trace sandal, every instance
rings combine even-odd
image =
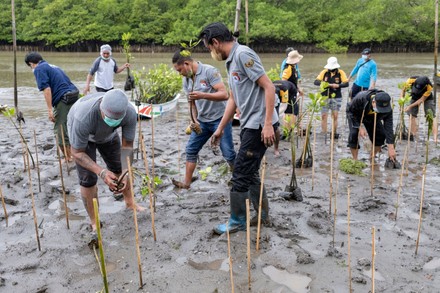
[[[94,232],[91,232],[90,237],[88,242],[88,246],[90,249],[97,248],[95,249],[99,248],[98,236],[97,235],[96,231],[92,231]]]

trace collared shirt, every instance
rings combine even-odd
[[[213,87],[223,81],[219,70],[214,67],[210,65],[203,64],[200,62],[198,62],[198,68],[195,77],[194,89],[192,79],[187,77],[183,78],[183,88],[186,94],[188,94],[192,91],[198,91],[208,93],[212,93],[217,91]],[[209,122],[217,120],[223,116],[226,106],[227,101],[212,101],[204,99],[200,99],[195,101],[196,106],[198,114],[197,119],[202,122]]]
[[[226,61],[226,68],[228,72],[228,84],[233,94],[235,103],[240,112],[240,124],[241,128],[259,129],[264,126],[266,106],[265,95],[264,89],[258,85],[257,80],[265,74],[265,72],[260,59],[254,51],[248,47],[235,42]],[[278,123],[278,116],[274,110],[272,118],[272,124]],[[275,94],[273,98],[275,102]]]
[[[68,115],[68,120],[67,124],[70,143],[76,149],[82,150],[86,148],[89,141],[99,144],[105,143],[111,141],[119,133],[115,130],[120,127],[122,128],[122,137],[128,141],[134,141],[136,130],[136,126],[137,116],[136,111],[133,106],[129,103],[125,116],[118,127],[109,127],[104,121],[101,115],[100,105],[102,98],[105,93],[101,92],[90,94],[78,100],[71,108]]]

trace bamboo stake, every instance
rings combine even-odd
[[[371,286],[372,286],[371,293],[374,293],[375,291],[375,276],[374,278],[375,272],[375,253],[376,255],[375,248],[375,228],[373,225],[372,230],[372,255],[371,272],[371,277],[372,281]]]
[[[36,133],[34,128],[34,140],[36,155],[37,170],[38,180],[39,192],[41,192],[41,188],[40,171],[39,165],[38,152],[38,148],[37,146]]]
[[[316,140],[316,120],[314,120],[313,127],[314,136],[313,141],[312,159],[312,192],[314,189],[314,184],[315,166],[315,158]]]
[[[408,152],[406,154],[406,159],[407,163],[406,168],[406,176],[408,176],[409,169],[408,171],[409,165],[409,160],[408,160],[410,148],[410,139],[412,123],[412,116],[410,113],[409,118],[409,132],[407,140],[407,148]]]
[[[21,142],[23,150],[22,154],[24,167],[24,171],[26,172],[28,164],[27,165],[26,156],[27,152],[29,152],[29,148],[28,150],[27,146],[25,151],[25,143],[26,145],[22,132],[23,134],[22,129],[21,122],[19,122],[19,128],[18,130],[21,135]],[[30,166],[29,167],[30,169]]]
[[[61,123],[60,127],[62,139],[62,144],[64,152],[65,161],[66,165],[66,168],[68,176],[70,176],[69,163],[69,159],[71,158],[67,158],[67,150],[65,142],[64,133],[63,127]],[[58,139],[56,143],[58,144]]]
[[[257,229],[256,247],[256,251],[260,250],[259,249],[260,232],[261,226],[261,221],[262,207],[262,203],[264,184],[265,174],[266,162],[266,158],[267,157],[263,156],[263,163],[261,179],[260,192],[259,203]]]
[[[17,112],[18,112],[18,97],[17,76],[17,60],[16,55],[17,49],[16,28],[15,7],[15,0],[11,0],[11,7],[12,27],[13,48],[13,53],[14,59],[13,57],[14,71],[14,106]]]
[[[400,201],[400,196],[402,188],[403,180],[403,176],[405,168],[406,159],[408,150],[408,147],[406,147],[405,150],[402,162],[400,178],[398,190],[396,206],[395,215],[395,221],[397,221],[398,209]]]
[[[336,227],[337,209],[337,205],[336,207],[337,201],[338,188],[339,178],[339,172],[337,172],[336,177],[336,190],[334,196],[333,195],[334,201],[334,215],[333,232],[333,248],[335,245],[335,233]]]
[[[151,117],[151,135],[152,143],[151,147],[152,159],[152,178],[154,178],[155,174],[155,164],[154,160],[155,156],[154,143],[154,118],[153,103],[152,106],[152,113],[153,113]],[[155,207],[155,200],[154,202],[154,209]],[[154,185],[153,188],[154,189]],[[152,191],[154,192],[154,190]],[[176,111],[177,113],[177,110]]]
[[[93,198],[94,213],[95,215],[96,231],[98,238],[98,242],[100,257],[100,267],[102,274],[105,292],[108,293],[109,291],[108,285],[106,268],[104,252],[102,242],[102,237],[101,233],[100,220],[98,207],[98,203],[96,198]]]
[[[434,42],[434,74],[433,93],[434,101],[436,101],[439,108],[439,111],[436,113],[440,113],[440,108],[439,101],[437,101],[437,78],[438,80],[437,73],[437,68],[438,48],[438,7],[439,1],[435,0],[435,21]],[[434,140],[437,147],[437,133],[434,133]],[[436,116],[434,121],[435,125],[438,125],[438,117]]]
[[[350,233],[350,186],[347,186],[347,242],[348,266],[348,270],[349,280],[348,278],[349,286],[349,293],[353,292],[352,291],[352,280],[351,261],[351,252]]]
[[[423,170],[422,181],[422,186],[420,200],[419,219],[418,228],[418,232],[417,236],[416,245],[415,255],[419,254],[418,253],[418,249],[420,237],[421,230],[422,224],[422,214],[424,198],[424,192],[426,173],[426,165],[425,165]]]
[[[234,293],[234,288],[233,271],[232,259],[231,252],[230,241],[229,224],[229,220],[226,224],[226,229],[228,245],[228,252],[229,266],[230,274],[231,288],[231,292]]]
[[[67,199],[65,189],[64,180],[63,176],[61,159],[60,150],[59,146],[57,144],[57,153],[59,164],[60,177],[62,189],[64,205],[66,219],[67,229],[70,229],[69,218],[69,213],[67,205]],[[56,142],[58,142],[58,136],[56,133]]]
[[[146,171],[146,175],[149,180],[147,180],[148,187],[149,193],[150,205],[149,203],[150,208],[152,225],[152,229],[154,241],[157,241],[156,237],[155,220],[155,211],[153,205],[153,197],[151,185],[151,181],[149,171],[148,159],[147,158],[145,147],[143,136],[142,135],[141,146],[144,163]]]
[[[177,165],[178,171],[178,176],[180,182],[181,180],[181,176],[180,157],[180,142],[179,129],[178,116],[178,112],[177,108],[175,113],[176,125],[176,135],[177,139],[178,155],[178,161]],[[180,190],[180,187],[179,188]]]
[[[5,202],[1,186],[0,184],[0,195],[1,199],[4,212],[5,215],[6,227],[8,227],[8,215]]]
[[[329,201],[329,215],[331,215],[332,211],[332,206],[333,186],[333,165],[334,145],[334,131],[335,133],[334,124],[335,124],[334,117],[332,114],[332,120],[331,127],[332,125],[331,137],[331,141],[330,160],[330,182]]]
[[[143,288],[142,271],[142,267],[141,260],[139,242],[139,235],[138,228],[137,213],[136,206],[134,206],[133,209],[133,215],[135,230],[135,236],[136,248],[138,265],[139,277],[140,286],[138,287],[141,289]],[[133,174],[130,162],[130,158],[126,157],[127,164],[129,173],[129,181],[133,203],[135,203],[134,189],[133,182]]]
[[[371,173],[370,184],[370,188],[371,196],[373,196],[374,175],[374,168],[375,150],[376,131],[377,115],[377,113],[374,113],[374,119],[373,138],[372,146],[371,163]]]
[[[25,167],[27,170],[29,181],[29,188],[31,196],[32,206],[32,208],[34,223],[36,235],[37,244],[38,246],[38,250],[41,251],[40,239],[39,236],[37,216],[36,212],[35,205],[34,195],[32,187],[32,181],[30,169],[29,154],[26,148],[24,150],[26,154],[25,156],[26,160],[26,165]]]
[[[247,230],[246,228],[247,244],[247,260],[248,278],[248,290],[251,290],[251,260],[250,241],[250,206],[249,199],[246,199],[246,220],[247,218],[246,224]]]
[[[138,144],[136,154],[136,160],[140,159],[139,158],[140,141],[141,139],[142,134],[141,125],[141,116],[139,112],[139,106],[140,102],[137,101],[137,110],[138,116],[137,114],[138,124]],[[132,92],[132,99],[133,97],[133,90]],[[127,73],[129,74],[128,71]]]

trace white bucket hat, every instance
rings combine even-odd
[[[288,64],[295,64],[299,62],[303,57],[303,56],[299,54],[297,50],[293,50],[288,54],[286,62]]]
[[[323,67],[326,69],[332,70],[335,69],[340,68],[340,64],[339,66],[338,61],[336,57],[330,57],[329,59],[328,57],[327,64]]]

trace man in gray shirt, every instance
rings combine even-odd
[[[136,127],[136,113],[134,107],[128,102],[128,98],[123,91],[116,89],[103,93],[95,93],[84,97],[74,104],[68,115],[68,131],[71,145],[71,149],[77,168],[82,199],[86,210],[89,216],[93,234],[89,246],[97,244],[95,218],[93,203],[93,199],[98,197],[97,182],[98,175],[112,191],[122,191],[127,208],[135,208],[139,211],[144,211],[143,207],[138,206],[133,200],[127,178],[119,178],[123,170],[127,169],[127,157],[132,158],[133,149]],[[99,166],[96,162],[96,149],[100,153],[106,165],[106,168]],[[117,130],[120,126],[122,130],[122,146]],[[122,187],[117,185],[118,179],[124,183]]]
[[[183,76],[183,88],[188,97],[191,106],[193,100],[197,113],[197,121],[200,126],[201,133],[192,132],[186,147],[186,169],[184,182],[180,182],[176,180],[171,180],[176,187],[188,189],[192,181],[192,176],[197,164],[198,154],[205,144],[216,130],[224,113],[228,97],[227,92],[220,73],[217,69],[212,66],[196,62],[191,58],[189,50],[176,51],[171,60],[176,71]],[[220,148],[225,159],[232,168],[233,166],[236,154],[234,149],[232,137],[232,122],[231,120],[225,125],[223,137],[220,142]]]
[[[275,125],[278,121],[277,115],[274,111],[275,95],[275,90],[274,86],[266,74],[260,59],[256,53],[248,47],[237,43],[232,34],[224,24],[218,22],[207,25],[200,34],[200,38],[211,52],[211,56],[217,61],[226,60],[226,64],[230,94],[224,115],[217,129],[212,138],[212,143],[217,145],[227,123],[234,115],[236,108],[239,109],[241,130],[240,136],[241,144],[235,161],[232,179],[232,188],[230,194],[231,215],[227,225],[221,224],[214,228],[214,233],[221,234],[227,231],[232,232],[246,229],[246,214],[245,199],[250,198],[255,209],[258,209],[261,183],[259,172],[261,161],[267,148],[273,145],[275,140]],[[269,203],[263,187],[262,218],[263,223],[269,223]],[[258,221],[255,216],[251,221],[252,225]]]

